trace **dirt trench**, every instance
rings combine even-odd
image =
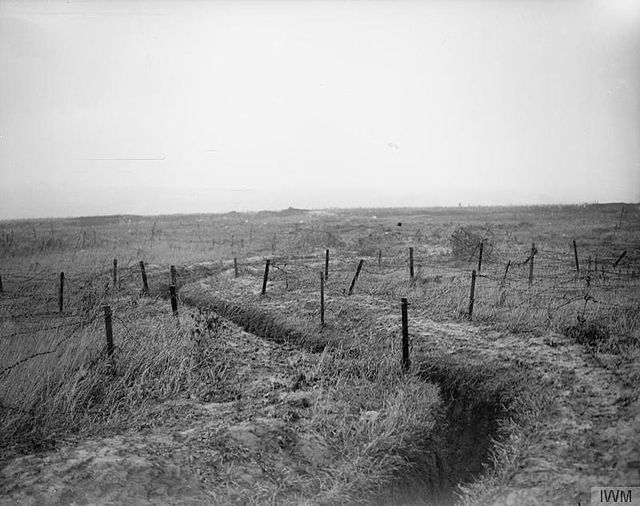
[[[448,361],[426,362],[424,358],[413,365],[414,369],[425,381],[439,385],[443,403],[434,428],[424,446],[424,451],[418,460],[412,463],[412,473],[398,478],[391,489],[382,494],[370,498],[371,504],[425,504],[425,497],[428,504],[453,505],[458,501],[458,486],[474,481],[493,466],[492,451],[494,443],[505,437],[504,422],[512,416],[509,407],[511,403],[510,395],[514,385],[504,381],[496,381],[496,371],[488,374],[486,369],[479,367],[466,368]],[[184,288],[181,292],[182,301],[192,307],[207,311],[213,311],[240,326],[248,332],[277,343],[301,346],[315,353],[323,351],[322,336],[316,335],[312,336],[288,324],[285,318],[279,317],[252,304],[240,304],[214,296],[193,286]]]
[[[446,408],[432,434],[433,441],[423,458],[436,466],[416,464],[414,474],[396,485],[393,497],[411,505],[411,490],[421,483],[441,492],[442,500],[454,501],[459,491],[464,505],[520,506],[589,504],[591,486],[640,486],[640,402],[637,387],[622,381],[619,374],[604,367],[601,360],[570,338],[557,334],[511,334],[468,322],[435,323],[425,312],[415,311],[410,318],[413,367],[425,380],[440,385]],[[247,286],[225,287],[225,300],[218,297],[214,282],[203,280],[182,289],[183,300],[197,307],[210,308],[258,335],[275,341],[294,343],[316,350],[333,337],[320,334],[316,325],[304,327],[304,334],[299,331],[299,318],[290,326],[286,315],[305,313],[302,317],[313,321],[313,294],[277,292],[272,298],[246,295]],[[333,323],[352,329],[366,324],[371,331],[387,332],[386,337],[395,341],[399,332],[399,317],[386,301],[365,295],[341,298],[338,308],[352,307],[352,313],[340,311]],[[421,469],[431,469],[427,475]]]

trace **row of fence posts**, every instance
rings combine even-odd
[[[536,245],[532,243],[530,255],[524,263],[529,263],[529,272],[528,283],[530,287],[533,283],[534,269],[534,259],[537,252]],[[140,260],[139,264],[142,278],[142,294],[149,295],[149,288],[144,261]],[[59,301],[59,312],[63,312],[64,290],[65,277],[62,271],[60,277],[58,303]],[[359,263],[347,294],[352,295],[354,288],[364,264],[364,259],[360,259]],[[414,247],[409,247],[409,275],[411,280],[415,280],[414,261]],[[265,295],[268,281],[270,260],[266,259],[261,295]],[[115,257],[113,261],[112,279],[114,290],[118,284],[118,261]],[[580,270],[577,244],[574,239],[572,242],[576,272],[579,276]],[[484,244],[484,240],[478,244],[479,252],[477,273],[481,273]],[[329,266],[330,250],[326,249],[325,254],[324,281],[329,278]],[[472,272],[472,284],[468,315],[472,316],[473,306],[473,295],[475,288],[475,276]],[[501,284],[501,287],[505,285],[509,269],[512,261],[508,260]],[[171,264],[171,284],[176,286],[176,271],[175,266]],[[238,259],[233,257],[235,279],[239,276]],[[627,254],[627,250],[624,250],[614,263],[613,268],[617,266]],[[378,253],[378,263],[380,267],[382,254],[379,248]],[[596,255],[595,260],[595,272],[598,272],[598,259]],[[588,260],[588,273],[591,269],[591,256]],[[0,275],[0,293],[3,293],[2,279]]]
[[[410,366],[408,342],[408,318],[407,313],[408,303],[406,298],[401,298],[402,322],[402,365],[405,370]],[[324,272],[320,271],[320,319],[321,327],[325,326],[325,283],[329,276],[329,265],[330,251],[326,248]],[[484,241],[479,243],[478,270],[472,270],[468,310],[468,315],[470,319],[473,314],[477,273],[481,271]],[[105,328],[108,354],[112,355],[113,347],[112,312],[110,306],[104,305]],[[171,283],[169,290],[172,312],[174,316],[178,318],[178,304],[176,288],[177,274],[175,266],[170,266]],[[525,262],[529,262],[529,287],[533,283],[534,260],[537,250],[534,243],[532,243],[530,256]],[[59,312],[62,313],[64,308],[64,294],[65,274],[61,271],[60,278],[58,299],[59,305]],[[144,261],[139,260],[143,288],[141,292],[145,295],[150,294]],[[348,294],[352,294],[365,260],[361,258],[350,286]],[[269,275],[270,259],[266,259],[261,295],[265,295]],[[410,279],[414,280],[414,248],[409,247],[409,269]],[[114,258],[112,275],[114,290],[117,286],[117,279],[118,267],[117,258]],[[576,241],[573,239],[573,247],[576,272],[580,274],[579,260]],[[500,286],[504,286],[511,263],[509,259]],[[614,269],[625,256],[627,252],[625,249],[613,265]],[[238,277],[238,260],[234,256],[234,276]],[[381,264],[381,250],[378,250],[378,263]],[[0,293],[3,293],[2,280],[0,276]],[[591,257],[589,257],[589,271],[591,266]],[[595,269],[597,273],[597,256]]]
[[[105,325],[105,329],[107,348],[107,355],[112,356],[114,351],[113,336],[112,315],[112,308],[108,305],[103,306]],[[177,275],[175,265],[170,265],[171,284],[169,290],[170,302],[173,316],[177,318],[179,316],[178,307],[178,301],[176,285],[176,281]],[[139,263],[143,284],[143,295],[149,295],[149,289],[144,262],[141,260]],[[62,313],[62,300],[64,273],[61,273],[60,304],[60,310]],[[117,263],[114,258],[114,271],[117,267]],[[116,279],[114,273],[114,281]]]

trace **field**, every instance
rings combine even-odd
[[[0,504],[136,503],[155,504],[588,504],[590,486],[640,486],[640,207],[637,203],[575,206],[325,210],[144,217],[118,216],[0,222],[0,425]],[[403,364],[401,300],[406,297],[410,363]],[[112,312],[113,347],[107,344],[105,306]],[[171,310],[169,286],[177,286],[177,315]],[[321,321],[320,285],[324,286],[324,325]],[[140,261],[144,261],[148,290],[144,289]],[[262,294],[266,259],[269,263],[268,281]]]

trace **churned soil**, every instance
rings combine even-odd
[[[306,475],[332,457],[323,439],[305,425],[311,405],[322,400],[321,391],[306,382],[302,371],[308,370],[318,358],[296,347],[273,343],[243,331],[229,323],[230,332],[222,337],[237,355],[236,385],[233,392],[223,394],[203,391],[194,397],[164,402],[150,409],[145,423],[119,434],[98,438],[63,441],[55,451],[16,457],[5,463],[0,472],[0,505],[136,504],[215,504],[244,503],[245,495],[267,502],[277,494],[281,497],[291,496],[294,504],[297,490],[283,491],[269,477],[283,472]]]

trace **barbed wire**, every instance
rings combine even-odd
[[[16,367],[34,358],[42,356],[51,354],[57,352],[59,348],[63,343],[67,341],[79,330],[90,324],[98,318],[95,315],[92,319],[86,322],[82,322],[78,323],[76,328],[72,330],[69,334],[57,342],[52,349],[40,352],[37,352],[30,355],[21,359],[14,363],[0,370],[0,378],[5,374]]]

